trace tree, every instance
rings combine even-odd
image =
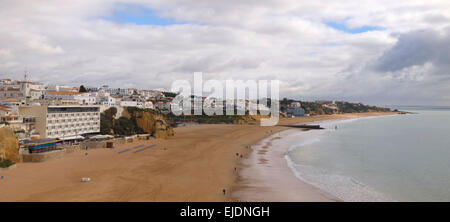
[[[79,89],[79,92],[87,92],[87,89],[83,86],[85,85],[81,85]]]
[[[114,107],[109,108],[111,109],[106,110],[100,115],[101,121],[101,125],[100,130],[102,134],[110,134],[114,124],[114,119],[117,113],[117,109]]]
[[[120,117],[116,122],[115,120],[113,127],[115,135],[116,134],[123,135],[127,136],[135,134],[143,133],[143,130],[137,126],[134,121],[125,117]]]

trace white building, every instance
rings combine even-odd
[[[92,105],[96,104],[97,99],[95,95],[90,93],[71,92],[65,91],[46,91],[44,95],[44,99],[49,100],[76,100],[78,101],[80,105]]]
[[[79,94],[74,96],[74,99],[78,101],[79,101],[80,105],[93,105],[97,104],[97,94],[95,93],[81,93]]]
[[[301,108],[301,103],[299,102],[292,102],[290,105],[291,108]]]
[[[155,108],[152,101],[147,101],[143,102],[143,107],[141,108],[148,109],[154,109]]]
[[[0,79],[0,85],[9,85],[13,84],[13,80],[9,79]]]
[[[4,80],[0,80],[0,97],[7,98],[26,98],[37,99],[42,93],[45,89],[45,85],[42,84],[38,82],[22,81],[13,81],[9,79],[2,79]]]
[[[48,91],[44,94],[44,98],[48,100],[74,100],[78,101],[80,105],[97,105],[112,106],[116,106],[117,104],[117,100],[108,93],[101,90],[102,91],[94,92],[88,92],[84,93],[76,92],[66,92]]]
[[[103,88],[103,90],[104,90],[112,95],[117,95],[128,96],[133,95],[136,91],[136,89],[126,88]]]
[[[82,135],[98,133],[100,132],[100,108],[97,106],[49,106],[45,105],[41,106],[23,106],[19,108],[19,113],[22,115],[36,116],[35,130],[39,134],[41,138],[57,138],[67,140],[80,139]]]
[[[138,94],[145,98],[146,99],[153,98],[157,98],[157,97],[162,95],[162,92],[154,90],[137,90],[137,94]]]
[[[65,92],[77,92],[80,90],[76,87],[72,87],[65,85],[50,85],[46,87],[46,90],[50,91]]]
[[[46,91],[44,95],[44,99],[53,100],[74,100],[75,98],[76,97],[84,93],[75,92],[57,91]]]
[[[26,96],[24,92],[19,88],[12,87],[6,86],[1,86],[0,89],[0,98],[13,98],[18,99],[25,98]]]
[[[136,101],[120,101],[120,106],[125,107],[138,107],[138,102]]]
[[[154,109],[154,106],[152,102],[150,101],[137,101],[123,100],[118,104],[123,107],[135,107],[143,109]]]
[[[105,106],[116,106],[117,104],[117,99],[113,97],[108,95],[109,96],[100,97],[102,96],[97,97],[97,104]]]
[[[45,90],[39,90],[31,89],[29,93],[29,97],[33,100],[37,100],[42,98],[45,93]]]

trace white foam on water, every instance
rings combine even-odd
[[[331,120],[321,121],[322,126],[329,129],[327,130],[302,132],[308,136],[303,140],[290,146],[288,150],[288,154],[284,156],[288,166],[298,179],[334,196],[339,199],[350,202],[366,202],[389,201],[395,201],[395,200],[363,183],[351,177],[332,172],[313,166],[296,163],[290,158],[289,153],[294,150],[320,141],[320,136],[328,131],[333,130],[334,126],[339,124],[343,124],[356,121],[367,118],[376,118],[374,117],[361,117],[363,118],[358,118],[335,120]]]
[[[288,155],[284,156],[289,167],[298,179],[334,196],[339,199],[349,202],[364,202],[395,201],[395,200],[376,190],[350,177],[326,171],[326,170],[311,166],[294,163]]]
[[[320,141],[319,137],[317,136],[315,137],[306,139],[299,143],[294,144],[289,147],[288,152],[290,152],[296,149],[301,146],[309,145]]]

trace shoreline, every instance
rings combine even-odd
[[[299,176],[293,167],[288,154],[290,150],[290,146],[293,142],[297,143],[308,142],[309,137],[308,133],[309,129],[297,130],[303,133],[294,133],[295,129],[286,129],[265,138],[252,146],[252,152],[249,157],[241,161],[242,169],[239,173],[233,190],[232,201],[253,202],[330,202],[343,202],[343,200],[326,191],[319,188]],[[311,124],[332,123],[336,121],[364,118],[370,117],[374,115],[357,115],[352,117],[334,118],[323,120],[319,120],[308,122],[299,122],[295,124]]]
[[[295,202],[299,201],[310,202],[336,202],[341,200],[302,180],[298,179],[286,161],[286,156],[289,149],[288,142],[294,138],[289,138],[292,130],[288,129],[277,133],[264,139],[252,147],[252,153],[247,159],[243,160],[243,167],[240,171],[232,193],[232,200],[240,202]],[[302,135],[302,140],[306,140],[308,135]],[[310,130],[298,130],[305,132]]]
[[[262,127],[258,125],[212,124],[192,127],[188,126],[175,128],[175,136],[165,139],[153,139],[119,145],[114,149],[93,149],[88,151],[89,155],[79,152],[70,153],[63,158],[39,163],[18,163],[16,168],[1,173],[4,178],[0,183],[0,201],[106,201],[122,202],[133,201],[159,201],[202,202],[233,201],[232,197],[234,188],[238,178],[233,168],[240,170],[244,167],[241,160],[251,155],[251,150],[246,147],[257,143],[265,138],[289,128],[280,126]],[[291,124],[302,122],[342,118],[357,116],[394,114],[390,113],[342,114],[280,119],[280,124]],[[118,152],[140,144],[156,146],[138,153],[126,152],[119,155]],[[85,183],[81,182],[81,178],[90,178],[91,182]],[[227,189],[226,195],[222,194],[223,189]],[[244,157],[237,158],[236,153]]]

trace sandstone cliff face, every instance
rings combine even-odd
[[[258,114],[256,115],[252,115],[242,116],[242,118],[238,120],[233,121],[233,124],[238,124],[243,125],[252,123],[255,124],[260,124],[261,120],[264,119],[270,118],[270,116]]]
[[[156,138],[166,138],[174,135],[173,129],[170,127],[162,115],[158,115],[152,114],[147,112],[139,111],[138,117],[136,119],[137,126],[143,129],[146,133],[150,133],[151,134]]]
[[[0,129],[0,158],[10,159],[14,162],[19,162],[19,144],[17,139],[16,136],[11,128],[7,127],[3,127],[1,128]]]
[[[174,135],[173,127],[172,129],[165,119],[163,115],[151,113],[147,111],[143,110],[135,110],[131,111],[123,112],[121,116],[125,116],[128,118],[135,118],[137,126],[145,131],[145,132],[150,134],[156,138],[166,138]]]

